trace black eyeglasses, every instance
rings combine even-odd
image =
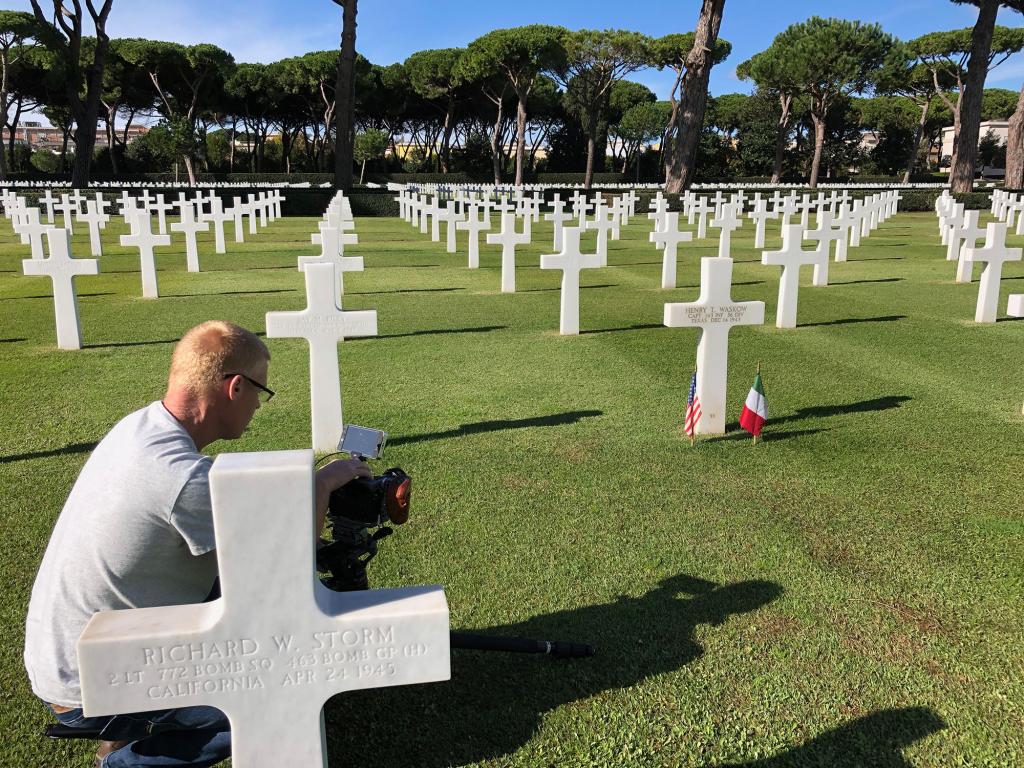
[[[256,381],[243,373],[226,373],[223,377],[225,380],[234,376],[240,376],[250,383],[260,391],[260,396],[261,402],[265,404],[269,402],[275,394],[274,391]]]

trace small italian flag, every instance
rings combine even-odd
[[[760,435],[764,424],[768,416],[767,402],[761,378],[760,370],[758,370],[752,387],[747,396],[739,421],[741,427],[756,437]]]

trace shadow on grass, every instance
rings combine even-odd
[[[379,295],[392,294],[415,293],[432,293],[465,291],[465,288],[453,287],[448,288],[435,288],[413,289],[402,289],[375,291],[367,291],[349,292],[345,295]]]
[[[500,325],[498,326],[486,326],[466,328],[421,330],[403,333],[389,334],[383,334],[376,336],[346,338],[345,343],[386,339],[406,338],[410,337],[457,334],[486,333],[499,330],[505,330],[507,326]]]
[[[57,456],[85,453],[91,452],[97,444],[96,442],[86,442],[68,445],[62,448],[43,451],[4,456],[0,456],[0,464],[4,464]]]
[[[53,299],[53,294],[44,294],[42,295],[38,295],[11,297],[0,298],[0,301],[7,301],[31,299]],[[100,292],[96,293],[78,293],[77,298],[99,297],[115,295],[113,292]]]
[[[892,315],[888,316],[882,316],[870,318],[850,318],[814,323],[810,323],[800,324],[799,327],[805,328],[835,326],[839,325],[880,322],[894,322],[906,319],[907,316],[901,315]]]
[[[943,730],[947,725],[937,713],[928,707],[909,707],[877,711],[849,722],[811,739],[806,743],[770,757],[745,763],[722,764],[719,768],[798,768],[808,766],[828,766],[832,768],[860,768],[864,766],[875,768],[910,768],[914,765],[903,756],[902,751],[916,741]]]
[[[4,338],[0,339],[0,343],[10,343],[23,342],[29,339],[22,337],[16,337],[14,338]]]
[[[215,296],[240,295],[275,294],[297,292],[297,289],[264,289],[266,290],[236,291],[221,291],[187,294],[166,294],[161,296],[161,298],[185,298]]]
[[[368,269],[390,269],[427,268],[438,267],[443,266],[440,264],[426,264],[404,265],[400,264],[396,265],[376,264],[372,265],[368,264],[363,268]]]
[[[882,278],[878,279],[869,279],[839,282],[830,283],[830,285],[836,286],[845,285],[854,285],[880,283],[891,283],[904,281],[904,278]]]
[[[439,432],[397,437],[389,441],[389,445],[411,444],[421,442],[459,437],[471,434],[517,429],[575,424],[584,418],[602,416],[604,411],[596,410],[585,410],[514,420],[496,420],[462,424],[459,428]]]
[[[847,414],[877,412],[898,408],[913,398],[903,395],[893,395],[846,404],[834,405],[812,406],[799,409],[795,412],[786,416],[775,418],[770,418],[768,424],[772,426],[800,421],[812,418],[825,418]],[[764,433],[765,437],[770,440],[778,439],[779,435],[795,436],[805,433],[810,433],[824,430],[805,430],[797,432]],[[718,438],[716,440],[735,439],[745,437],[749,438],[749,434],[744,431]],[[740,429],[739,422],[732,422],[725,427],[727,433]]]
[[[176,344],[180,339],[168,339],[166,340],[152,340],[142,341],[120,342],[113,342],[101,344],[84,344],[82,349],[98,349],[115,348],[172,344]]]
[[[781,597],[784,588],[774,582],[755,580],[723,585],[681,574],[667,579],[645,595],[538,616],[513,625],[465,629],[485,635],[561,640],[595,645],[597,655],[587,659],[557,660],[545,657],[466,651],[453,651],[451,681],[435,685],[352,692],[333,698],[325,708],[331,762],[353,766],[450,766],[491,760],[498,765],[532,738],[548,713],[559,707],[633,685],[657,675],[673,672],[701,657],[705,651],[695,637],[712,631],[733,616],[753,612]]]
[[[780,431],[767,431],[763,433],[758,442],[768,442],[773,443],[799,437],[807,436],[819,433],[832,431],[826,428],[816,428],[812,429]],[[751,434],[741,430],[738,422],[727,425],[727,435],[710,438],[705,442],[712,443],[726,441],[753,440]]]
[[[662,324],[638,324],[631,326],[603,329],[582,330],[579,335],[586,335],[610,333],[652,329],[666,327]]]
[[[559,287],[524,289],[516,291],[519,293],[544,292],[550,292],[561,291],[560,285]],[[596,285],[581,285],[579,290],[596,289],[602,289],[616,287],[620,287],[616,284],[600,284]]]
[[[893,260],[905,260],[905,257],[868,257],[870,258],[848,259],[848,261],[853,262],[866,262],[870,261]]]

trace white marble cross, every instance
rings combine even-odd
[[[1007,312],[1008,316],[1016,318],[1024,318],[1024,294],[1012,294],[1008,297]]]
[[[349,236],[342,234],[340,230],[332,227],[321,225],[320,237],[321,251],[320,256],[299,256],[298,261],[298,269],[304,272],[308,264],[322,264],[327,263],[335,265],[336,294],[339,299],[344,293],[344,283],[343,276],[346,271],[364,271],[364,257],[344,256],[343,238]]]
[[[171,231],[184,233],[186,248],[187,271],[193,273],[200,272],[197,242],[197,233],[209,231],[209,222],[196,220],[195,209],[191,203],[186,203],[180,210],[180,221],[170,225]]]
[[[335,264],[307,264],[304,269],[307,303],[305,310],[294,312],[271,312],[266,314],[266,331],[269,338],[305,338],[309,343],[312,434],[313,448],[319,452],[336,451],[343,431],[342,404],[338,354],[338,342],[350,337],[377,336],[377,314],[372,310],[349,312],[342,311],[335,296]]]
[[[816,264],[820,258],[817,251],[803,251],[802,246],[802,227],[798,224],[791,224],[782,229],[782,250],[762,253],[762,264],[782,267],[778,302],[776,328],[796,328],[800,266]]]
[[[233,203],[230,211],[233,217],[234,239],[235,243],[244,243],[245,239],[245,232],[244,219],[245,207],[240,196],[236,196],[232,198]]]
[[[109,220],[109,216],[92,200],[85,200],[85,206],[86,210],[78,215],[78,220],[87,224],[89,229],[91,255],[95,257],[103,256],[102,247],[101,229],[103,229]]]
[[[23,221],[17,225],[16,230],[20,236],[22,243],[30,246],[32,259],[44,259],[43,239],[46,233],[54,227],[40,221],[40,212],[38,208],[30,207],[25,210]]]
[[[164,195],[158,194],[155,202],[150,207],[150,212],[156,212],[158,219],[158,230],[159,234],[168,234],[166,216],[168,211],[174,208],[174,204],[165,201]]]
[[[963,222],[950,233],[951,243],[958,243],[956,251],[957,266],[955,280],[957,284],[970,283],[973,279],[973,262],[963,257],[966,249],[976,248],[980,239],[986,236],[986,231],[978,226],[980,211],[976,210],[966,210],[964,214]]]
[[[75,205],[70,199],[70,195],[62,194],[60,203],[54,204],[54,210],[62,215],[63,221],[63,226],[69,233],[74,234],[73,222],[74,222]]]
[[[440,585],[350,592],[332,592],[318,581],[315,568],[314,493],[314,455],[310,450],[218,455],[208,475],[221,598],[200,604],[99,612],[85,627],[78,644],[83,703],[89,716],[206,705],[222,710],[230,720],[232,763],[237,768],[268,768],[279,766],[328,767],[322,706],[330,697],[346,691],[448,680],[450,676],[449,611]]]
[[[54,225],[54,207],[59,202],[59,198],[54,197],[51,190],[47,188],[44,194],[39,199],[39,203],[44,206],[46,217],[47,224]]]
[[[491,228],[490,216],[486,209],[486,205],[482,206],[477,203],[471,203],[468,209],[468,217],[456,224],[457,229],[468,230],[468,268],[475,269],[479,267],[479,245],[480,233]]]
[[[999,293],[1003,263],[1010,261],[1022,261],[1022,248],[1007,248],[1006,243],[1008,224],[1001,222],[987,224],[985,244],[982,248],[964,246],[962,257],[969,263],[984,262],[985,266],[980,279],[975,319],[976,323],[994,323],[997,319]]]
[[[818,258],[814,266],[813,285],[818,286],[828,286],[829,267],[831,256],[831,245],[832,241],[841,242],[844,238],[844,234],[841,230],[833,228],[833,215],[825,206],[818,210],[818,229],[806,231],[802,234],[804,239],[818,242],[816,250]]]
[[[71,255],[71,234],[64,228],[49,227],[46,232],[49,254],[49,258],[23,260],[22,265],[24,274],[28,276],[48,276],[52,282],[58,349],[81,349],[81,333],[75,285],[75,278],[79,275],[95,275],[99,273],[98,261],[94,259],[74,259]]]
[[[732,327],[739,325],[760,325],[764,324],[765,304],[760,301],[737,302],[731,298],[733,259],[718,257],[704,257],[701,261],[701,290],[697,301],[690,303],[666,303],[664,309],[664,324],[668,327],[696,327],[701,329],[697,352],[697,394],[701,407],[701,415],[696,427],[697,434],[723,434],[725,430],[729,334]]]
[[[503,212],[501,216],[501,229],[499,233],[489,233],[486,237],[488,245],[498,245],[502,246],[501,269],[501,293],[514,293],[516,285],[515,264],[515,250],[518,245],[528,245],[531,240],[529,234],[516,232],[516,215],[511,212]]]
[[[132,234],[120,236],[120,245],[127,247],[138,247],[140,252],[141,274],[144,298],[155,298],[159,297],[158,283],[154,252],[154,247],[168,247],[171,242],[170,236],[157,234],[152,231],[152,220],[148,209],[142,208],[135,211],[132,217]]]
[[[680,231],[678,226],[680,213],[676,212],[666,212],[665,217],[665,223],[662,231],[654,231],[649,234],[649,240],[664,250],[661,289],[674,289],[676,285],[677,263],[677,251],[679,243],[693,241],[693,231]]]
[[[551,208],[551,213],[544,214],[544,219],[553,223],[554,232],[553,247],[556,250],[561,250],[562,246],[562,231],[566,222],[573,220],[573,216],[565,211],[565,202],[557,198],[549,204]]]
[[[720,206],[721,215],[717,217],[710,222],[710,226],[720,229],[718,257],[723,258],[729,258],[731,247],[731,232],[736,229],[740,228],[743,222],[742,218],[737,215],[737,206],[730,204]]]
[[[446,226],[446,251],[449,253],[457,253],[456,232],[456,226],[463,219],[456,209],[456,203],[453,201],[448,201],[444,209],[439,211],[434,218],[435,222],[443,222]]]
[[[582,254],[580,247],[581,230],[577,227],[564,227],[563,232],[563,241],[562,248],[558,254],[542,255],[540,261],[540,269],[559,269],[563,271],[560,306],[560,335],[578,335],[579,328],[580,270],[603,267],[599,254]]]
[[[766,223],[766,219],[774,219],[778,218],[779,214],[776,210],[770,211],[767,208],[767,201],[763,199],[758,198],[753,209],[748,215],[749,218],[755,221],[755,236],[754,249],[760,249],[764,247]]]
[[[215,244],[215,251],[218,255],[226,253],[225,234],[225,223],[230,220],[234,219],[234,212],[229,210],[224,210],[222,202],[219,197],[211,197],[211,212],[205,216],[205,220],[212,223],[214,228]]]
[[[713,213],[714,208],[708,204],[707,199],[699,195],[691,207],[691,212],[696,216],[697,230],[696,238],[700,240],[707,238],[707,218],[708,214]]]
[[[598,257],[601,261],[601,266],[607,266],[608,254],[608,240],[610,231],[613,229],[614,225],[615,214],[608,208],[599,202],[595,214],[594,220],[587,222],[585,228],[587,230],[597,230],[597,246],[596,250]]]

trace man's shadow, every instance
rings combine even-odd
[[[788,749],[771,757],[741,764],[721,765],[717,768],[911,768],[913,764],[904,757],[903,750],[918,740],[946,728],[946,724],[937,713],[926,707],[909,707],[900,709],[882,710],[857,719],[815,737],[802,745]]]
[[[586,643],[596,647],[596,657],[568,661],[520,654],[453,651],[451,680],[444,683],[353,692],[338,695],[325,706],[329,750],[333,762],[350,766],[445,766],[500,759],[529,742],[544,714],[560,706],[610,690],[628,687],[652,676],[678,669],[701,656],[704,650],[694,637],[700,625],[719,626],[731,616],[757,610],[782,595],[781,585],[757,580],[721,585],[680,574],[665,580],[655,589],[640,598],[623,597],[612,603],[557,612],[507,626],[456,629],[488,635]]]

